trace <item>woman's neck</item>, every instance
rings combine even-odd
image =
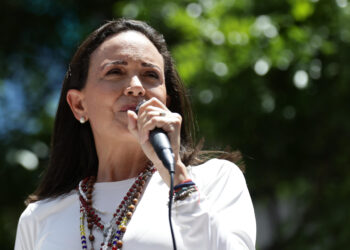
[[[95,140],[98,158],[99,162],[97,178],[96,182],[107,182],[118,181],[128,179],[137,176],[144,168],[148,160],[138,143],[134,141],[127,141],[116,143],[115,141],[112,143],[106,143],[106,141],[99,143]]]

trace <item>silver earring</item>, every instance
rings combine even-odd
[[[86,121],[84,117],[82,116],[79,121],[80,121],[81,124],[84,124]]]

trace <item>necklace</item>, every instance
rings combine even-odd
[[[122,248],[123,244],[122,240],[127,228],[127,226],[137,206],[147,180],[151,177],[155,170],[154,166],[148,166],[136,177],[134,182],[120,203],[117,207],[113,216],[109,223],[104,223],[98,213],[102,212],[92,206],[92,193],[94,188],[94,184],[96,180],[96,176],[87,177],[80,182],[77,188],[79,192],[80,208],[80,230],[82,249],[87,250],[87,240],[85,230],[85,217],[87,222],[87,228],[89,229],[90,233],[88,238],[91,244],[93,250],[93,243],[95,239],[92,231],[95,227],[102,233],[104,241],[101,244],[101,250],[106,250],[110,248],[113,250],[118,250]]]

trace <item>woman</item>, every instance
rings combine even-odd
[[[175,157],[175,202],[172,209],[174,233],[178,249],[255,249],[255,219],[252,203],[241,171],[230,161],[214,159],[204,162],[193,146],[193,124],[190,106],[163,37],[144,22],[121,19],[105,24],[90,35],[82,44],[73,57],[64,81],[55,122],[50,164],[38,189],[28,199],[28,206],[21,216],[18,226],[15,249],[119,249],[173,249],[167,214],[168,197],[170,181],[168,172],[158,158],[149,142],[149,132],[158,127],[167,132]],[[136,115],[136,106],[144,100]]]

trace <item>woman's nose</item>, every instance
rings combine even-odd
[[[140,80],[137,76],[135,76],[131,78],[129,86],[126,87],[124,91],[124,95],[142,96],[145,94],[145,89],[144,89],[142,84]]]

